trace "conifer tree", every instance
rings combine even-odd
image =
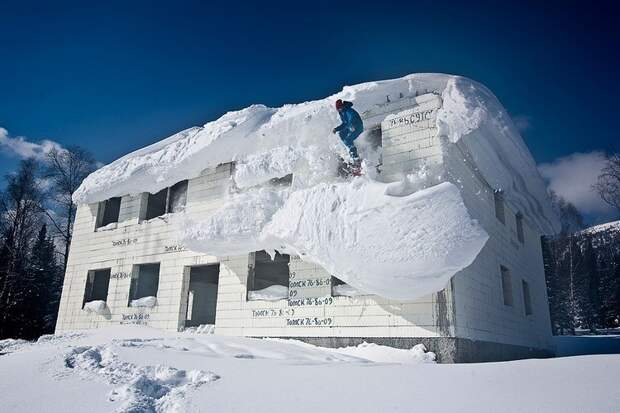
[[[29,159],[21,162],[19,171],[15,174],[7,176],[7,188],[0,198],[0,231],[3,235],[4,244],[0,252],[1,256],[0,271],[0,338],[13,337],[32,338],[38,328],[32,324],[31,309],[27,303],[30,298],[29,294],[37,294],[38,289],[29,275],[27,269],[29,256],[34,236],[39,226],[42,200],[41,191],[37,183],[37,165],[34,160]]]
[[[585,235],[584,246],[582,256],[582,265],[576,276],[576,296],[577,296],[580,326],[588,329],[592,332],[596,331],[598,320],[598,313],[600,309],[599,286],[599,275],[597,265],[597,259],[592,244],[591,236]]]
[[[38,234],[37,239],[34,245],[29,264],[29,273],[33,278],[36,285],[38,293],[36,297],[37,317],[40,324],[40,334],[48,333],[52,333],[54,329],[58,308],[61,286],[59,283],[61,278],[60,269],[57,263],[55,248],[52,240],[47,233],[47,226],[44,224]]]

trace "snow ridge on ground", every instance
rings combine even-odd
[[[139,367],[134,364],[120,360],[109,346],[86,346],[72,348],[64,357],[66,367],[75,371],[80,375],[94,375],[117,387],[109,393],[109,401],[120,401],[120,406],[114,411],[119,413],[138,412],[182,412],[184,406],[182,402],[188,390],[197,388],[203,384],[218,380],[219,376],[211,372],[199,370],[186,371],[160,365]]]
[[[3,339],[5,340],[0,340],[0,355],[6,353],[12,352],[16,350],[21,348],[29,343],[28,341],[20,339]]]

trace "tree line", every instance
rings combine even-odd
[[[76,209],[71,197],[86,176],[97,168],[94,157],[87,151],[77,146],[65,149],[54,148],[42,159],[28,159],[21,161],[17,172],[6,175],[6,187],[0,194],[0,338],[17,338],[32,339],[54,331],[64,276],[67,264]]]
[[[551,238],[547,238],[543,244],[543,251],[551,320],[554,334],[574,334],[576,329],[586,330],[590,332],[596,332],[601,329],[616,328],[620,327],[620,227],[616,226],[596,231],[586,231],[564,234]]]
[[[620,222],[588,229],[584,229],[583,219],[575,206],[551,192],[552,201],[562,225],[560,233],[553,236],[543,237],[542,245],[552,330],[555,335],[574,334],[579,330],[595,333],[601,330],[620,327]],[[609,178],[608,172],[620,166],[620,159],[617,155],[610,158],[594,189],[598,190],[604,200],[620,211],[620,185],[620,174],[616,175],[615,181]]]

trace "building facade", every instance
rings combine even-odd
[[[234,163],[221,164],[217,168],[204,170],[200,176],[180,182],[155,194],[132,194],[78,207],[56,331],[96,328],[117,324],[139,324],[174,331],[205,324],[214,326],[214,333],[220,335],[294,338],[325,346],[346,346],[366,341],[406,348],[421,342],[438,355],[441,362],[465,362],[550,356],[553,352],[541,247],[541,235],[527,219],[503,200],[502,192],[488,184],[456,143],[451,143],[436,130],[436,115],[443,102],[438,94],[428,94],[379,105],[363,114],[365,126],[381,139],[383,162],[379,177],[386,182],[402,179],[403,174],[424,168],[440,178],[457,184],[470,215],[477,220],[489,235],[488,242],[472,264],[455,275],[443,290],[415,301],[397,301],[357,292],[318,266],[294,256],[276,254],[273,258],[266,251],[252,251],[240,256],[210,256],[190,251],[181,243],[172,218],[179,212],[207,217],[223,205],[227,193],[232,190]],[[295,176],[284,178],[273,184],[286,185]]]

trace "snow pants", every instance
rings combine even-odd
[[[359,156],[357,150],[355,146],[354,141],[361,133],[361,131],[352,132],[349,130],[342,130],[338,132],[342,141],[348,149],[351,156],[353,160],[358,160]]]

